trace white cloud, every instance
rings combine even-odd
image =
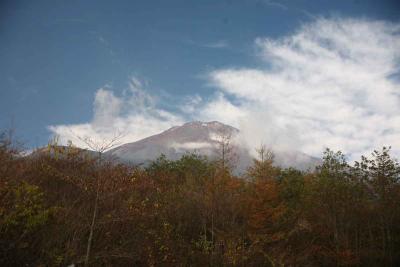
[[[115,96],[110,87],[101,88],[96,92],[93,105],[94,109],[94,116],[91,122],[79,124],[49,126],[49,130],[60,137],[60,143],[65,144],[70,140],[76,145],[82,147],[88,146],[79,139],[90,138],[95,141],[100,142],[111,139],[116,135],[122,134],[122,137],[117,141],[120,143],[132,142],[160,132],[173,126],[182,124],[184,121],[180,115],[174,114],[156,107],[156,102],[154,98],[143,90],[141,81],[133,77],[130,81],[128,89],[126,89],[121,97]]]
[[[265,68],[253,69],[244,68],[234,69],[223,69],[212,72],[209,77],[213,83],[222,92],[218,99],[205,108],[207,117],[222,117],[222,121],[239,125],[250,145],[254,146],[256,142],[262,142],[279,147],[289,145],[310,154],[319,155],[324,147],[343,150],[355,157],[362,153],[367,154],[373,149],[385,145],[392,145],[396,154],[400,156],[400,82],[389,77],[399,75],[400,57],[400,25],[383,22],[349,19],[328,19],[320,18],[312,23],[303,25],[297,32],[280,39],[257,38],[256,44],[259,49],[259,55],[266,64]],[[226,96],[234,98],[236,103],[227,100]],[[217,108],[210,108],[213,104]]]
[[[198,149],[211,148],[213,148],[212,144],[205,142],[188,142],[184,143],[174,143],[170,144],[170,147],[175,149],[179,151],[188,151],[186,150],[194,151]]]
[[[94,116],[93,125],[97,128],[105,128],[109,126],[120,113],[123,102],[122,100],[115,96],[113,92],[103,88],[100,88],[95,95],[95,99],[93,104],[94,108]]]
[[[193,95],[195,96],[187,96],[184,101],[184,102],[180,107],[180,109],[183,113],[190,114],[194,113],[200,106],[201,105],[203,100],[202,97],[197,94]]]
[[[235,105],[228,100],[222,93],[218,93],[210,99],[198,110],[198,114],[196,114],[201,120],[206,121],[219,121],[230,125],[235,127],[239,127],[240,121],[242,118],[246,116],[247,110],[240,106]]]

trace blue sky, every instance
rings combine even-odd
[[[282,48],[282,38],[294,35],[304,25],[321,25],[321,19],[334,20],[337,25],[358,25],[379,22],[389,23],[386,28],[398,25],[400,16],[400,5],[394,1],[271,1],[264,0],[226,1],[84,1],[1,1],[0,9],[0,128],[15,127],[18,135],[29,147],[44,145],[54,132],[67,138],[65,131],[68,126],[91,125],[103,119],[102,126],[115,127],[115,123],[127,130],[126,125],[130,120],[120,120],[135,114],[149,113],[158,119],[150,125],[141,125],[139,121],[148,121],[146,116],[131,121],[139,124],[134,127],[146,129],[139,133],[131,136],[125,141],[131,141],[181,122],[195,119],[216,119],[239,126],[243,126],[239,120],[233,120],[229,115],[249,112],[245,108],[251,101],[234,89],[238,86],[247,87],[240,80],[234,85],[226,83],[224,79],[232,80],[226,71],[255,70],[272,70],[279,66],[261,55],[266,50],[264,41],[279,41]],[[300,148],[312,153],[326,145],[342,146],[350,152],[359,153],[368,147],[332,141],[312,148],[303,140],[298,140]],[[218,113],[217,103],[222,102],[233,111],[225,116],[224,110]],[[273,130],[269,129],[260,133],[261,139],[268,138]],[[393,46],[397,44],[398,31],[386,34],[397,38],[390,41]],[[363,23],[341,24],[343,20],[352,19]],[[91,134],[91,132],[78,127],[77,134]],[[387,132],[397,133],[397,129],[384,126]],[[304,130],[285,128],[281,131],[295,132]],[[391,79],[397,75],[396,71],[390,70]],[[261,121],[271,115],[261,114]],[[106,119],[113,117],[113,121],[110,125]],[[232,73],[236,78],[244,73]],[[391,90],[398,90],[398,82]],[[95,132],[101,136],[104,130]],[[271,136],[281,135],[280,131]],[[111,109],[109,103],[115,103]],[[321,138],[330,136],[321,134]],[[336,130],[328,129],[328,133]]]

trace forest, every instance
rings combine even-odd
[[[222,157],[212,160],[196,154],[188,154],[176,161],[171,161],[162,155],[148,166],[142,167],[119,164],[103,158],[100,152],[96,157],[71,145],[64,147],[50,143],[47,148],[27,156],[21,156],[21,146],[4,131],[0,137],[0,266],[275,266],[400,266],[400,165],[390,154],[390,147],[384,147],[352,163],[347,162],[345,155],[340,151],[324,150],[321,164],[316,169],[305,172],[290,168],[284,169],[274,166],[272,152],[263,148],[258,149],[259,156],[243,176],[232,173],[233,164],[226,149]]]

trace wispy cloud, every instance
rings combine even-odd
[[[97,33],[98,32],[93,32],[93,33],[97,39],[100,44],[108,51],[111,56],[115,56],[116,54],[114,50],[113,50],[111,45],[109,41],[103,36]]]
[[[202,98],[200,95],[196,94],[193,96],[189,96],[185,97],[183,102],[180,106],[180,110],[185,114],[193,114],[202,104],[203,99]]]
[[[183,40],[184,43],[195,46],[203,48],[214,49],[218,49],[229,48],[230,46],[229,42],[226,40],[217,40],[206,42],[208,41],[201,41],[203,42],[191,40],[190,39],[188,40]]]
[[[288,8],[287,6],[277,1],[268,0],[264,0],[264,3],[267,5],[278,8],[285,10],[289,9]]]
[[[223,40],[219,40],[219,41],[207,43],[202,45],[203,47],[210,48],[218,49],[225,48],[229,47],[229,45],[227,41]]]

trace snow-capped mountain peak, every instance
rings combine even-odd
[[[188,122],[180,126],[175,126],[160,133],[135,142],[125,144],[108,151],[107,154],[124,162],[129,162],[135,164],[143,164],[155,159],[163,154],[168,158],[172,160],[178,159],[184,154],[188,152],[193,152],[213,158],[216,154],[218,147],[219,137],[224,136],[228,136],[233,139],[241,132],[233,127],[217,121],[206,122],[196,121]],[[293,151],[289,153],[290,157],[286,159],[288,152],[284,155],[276,154],[277,164],[286,167],[290,166],[302,169],[315,166],[316,159],[300,152]],[[243,147],[235,142],[232,142],[239,157],[238,162],[239,169],[244,170],[251,162],[251,157],[248,148]]]

